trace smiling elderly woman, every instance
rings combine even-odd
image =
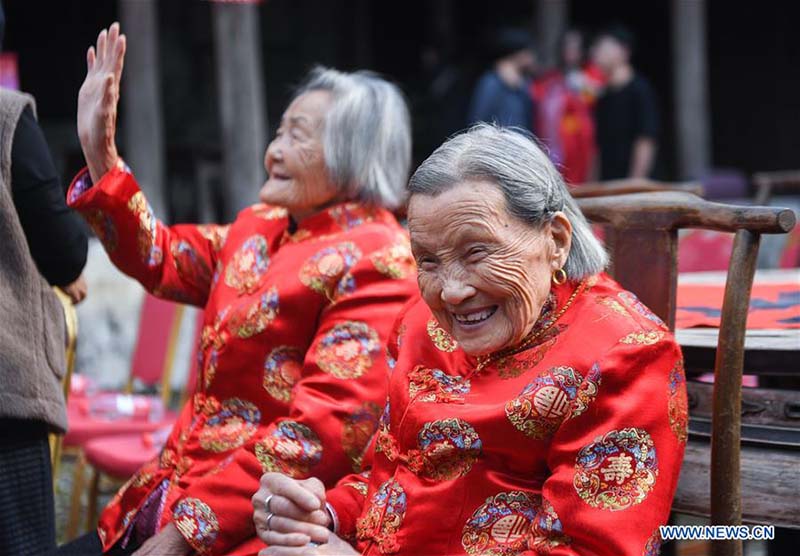
[[[117,494],[101,516],[98,531],[67,550],[82,554],[105,552],[168,555],[189,553],[226,554],[254,534],[249,500],[264,470],[279,471],[293,477],[318,476],[332,486],[339,478],[360,468],[363,451],[377,426],[386,392],[387,366],[383,348],[398,310],[415,294],[414,265],[406,235],[390,211],[403,203],[410,160],[410,123],[405,103],[397,87],[371,74],[314,69],[284,113],[278,132],[266,151],[265,163],[269,176],[259,195],[263,203],[243,210],[231,225],[164,225],[156,219],[129,169],[120,161],[114,143],[115,115],[125,42],[116,25],[99,36],[96,50],[88,52],[89,71],[79,96],[79,134],[89,170],[77,176],[68,194],[69,202],[89,221],[116,265],[157,295],[204,308],[198,384],[158,458],[145,465]]]
[[[404,307],[390,343],[393,370],[389,397],[366,469],[325,492],[315,479],[300,481],[270,473],[262,477],[262,487],[254,497],[256,530],[274,555],[299,553],[505,556],[527,554],[637,556],[658,554],[658,526],[666,522],[677,482],[686,437],[687,403],[680,351],[671,334],[654,314],[602,272],[607,258],[546,155],[531,140],[512,130],[481,125],[446,142],[421,165],[410,180],[409,224],[422,298]],[[317,548],[296,548],[310,541],[324,544]],[[342,540],[354,541],[358,553]]]

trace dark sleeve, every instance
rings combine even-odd
[[[655,140],[658,138],[660,130],[660,121],[656,98],[653,90],[649,83],[645,80],[641,79],[637,88],[637,121],[638,127],[636,137],[647,137]]]
[[[15,131],[12,147],[11,188],[15,206],[33,258],[40,272],[51,285],[68,285],[80,276],[86,261],[88,245],[87,229],[78,214],[67,207],[64,192],[43,134],[34,117],[30,108],[26,108],[21,115]]]

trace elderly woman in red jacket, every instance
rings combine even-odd
[[[422,296],[403,308],[389,344],[393,372],[383,416],[365,468],[326,491],[317,479],[298,480],[272,473],[262,476],[262,487],[253,498],[255,525],[268,555],[316,554],[477,555],[639,556],[659,553],[658,527],[666,522],[677,482],[687,433],[687,402],[680,350],[664,323],[632,295],[603,273],[606,257],[549,159],[532,141],[512,130],[481,125],[449,140],[424,162],[410,180],[409,226]]]
[[[407,236],[390,211],[402,205],[410,160],[410,123],[405,103],[398,88],[371,74],[316,69],[296,93],[264,158],[269,177],[258,195],[262,202],[242,211],[231,225],[165,225],[157,220],[130,170],[118,156],[114,141],[116,108],[126,39],[114,24],[88,53],[88,73],[79,95],[78,130],[88,169],[75,178],[67,199],[91,224],[115,264],[156,295],[205,308],[198,384],[158,458],[146,465],[120,490],[102,514],[97,531],[70,549],[84,554],[104,552],[169,555],[230,553],[242,541],[254,535],[249,501],[263,471],[274,471],[298,478],[316,475],[331,486],[345,474],[361,470],[363,451],[376,428],[386,393],[387,366],[384,346],[397,312],[417,289]]]

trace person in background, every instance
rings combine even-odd
[[[492,42],[495,62],[482,76],[475,87],[468,114],[468,124],[480,122],[496,123],[500,125],[519,127],[533,132],[535,128],[535,120],[534,103],[528,92],[531,77],[536,69],[537,60],[533,47],[533,39],[526,31],[512,28],[498,30]]]
[[[659,131],[659,116],[655,95],[649,82],[635,71],[631,63],[634,45],[633,35],[625,27],[613,26],[600,33],[593,48],[593,60],[607,79],[606,89],[598,101],[595,114],[599,152],[599,177],[604,180],[627,178],[641,178],[650,176],[655,164]]]
[[[568,186],[587,182],[595,152],[595,127],[593,117],[593,108],[603,81],[603,75],[592,63],[584,64],[584,36],[580,31],[573,29],[566,32],[562,39],[559,66],[531,84],[530,92],[538,108],[536,136],[547,145],[551,159],[561,171]]]
[[[0,554],[48,554],[55,546],[55,524],[52,476],[48,436],[50,432],[64,432],[67,426],[66,410],[60,382],[66,367],[64,352],[66,333],[62,307],[51,287],[60,285],[76,303],[86,295],[85,283],[79,278],[86,262],[88,243],[87,230],[78,216],[67,208],[62,187],[42,131],[36,122],[35,100],[30,95],[0,88],[0,255],[0,419]],[[4,13],[0,4],[0,45],[5,25]]]
[[[411,155],[410,115],[400,89],[372,73],[315,68],[294,95],[265,154],[264,163],[269,175],[258,196],[262,202],[242,210],[231,225],[165,225],[156,218],[132,172],[118,156],[115,141],[116,114],[126,41],[115,23],[87,53],[87,75],[78,97],[78,133],[87,166],[74,180],[67,199],[95,229],[113,263],[156,296],[201,307],[204,313],[197,382],[159,456],[144,465],[118,492],[101,514],[97,529],[61,547],[58,554],[134,554],[141,556],[225,555],[248,553],[237,546],[255,533],[250,517],[250,500],[262,473],[270,469],[301,479],[313,473],[332,485],[345,474],[361,469],[362,454],[378,423],[390,367],[383,350],[395,316],[405,302],[417,292],[414,263],[407,236],[391,211],[403,205]]]

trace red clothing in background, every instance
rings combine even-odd
[[[588,181],[595,150],[595,129],[592,108],[602,84],[602,78],[592,66],[568,71],[556,70],[535,81],[531,87],[530,93],[536,101],[538,109],[536,135],[547,145],[550,157],[560,170],[568,184],[577,185]]]
[[[393,369],[388,402],[375,440],[370,469],[343,479],[327,496],[338,517],[340,536],[356,539],[363,554],[504,556],[549,554],[556,555],[642,556],[659,553],[658,526],[666,524],[679,475],[687,433],[687,397],[680,349],[661,321],[633,296],[603,274],[578,284],[570,282],[555,287],[536,326],[543,334],[530,349],[486,364],[467,356],[439,325],[421,299],[405,308],[389,346]],[[570,307],[558,318],[559,313],[577,290]]]
[[[160,456],[143,467],[121,489],[101,515],[98,531],[105,550],[125,539],[147,497],[166,486],[166,495],[160,502],[158,529],[172,521],[197,553],[223,554],[254,534],[251,498],[264,471],[279,471],[300,479],[313,475],[332,485],[345,474],[360,470],[363,452],[377,425],[388,384],[384,344],[400,307],[417,291],[415,270],[406,235],[390,212],[353,203],[339,204],[303,220],[291,234],[286,209],[261,204],[244,210],[230,226],[202,225],[166,226],[157,221],[130,171],[118,167],[89,189],[86,172],[75,179],[68,195],[71,206],[79,210],[100,238],[113,262],[155,295],[205,308],[197,389],[182,412]]]

